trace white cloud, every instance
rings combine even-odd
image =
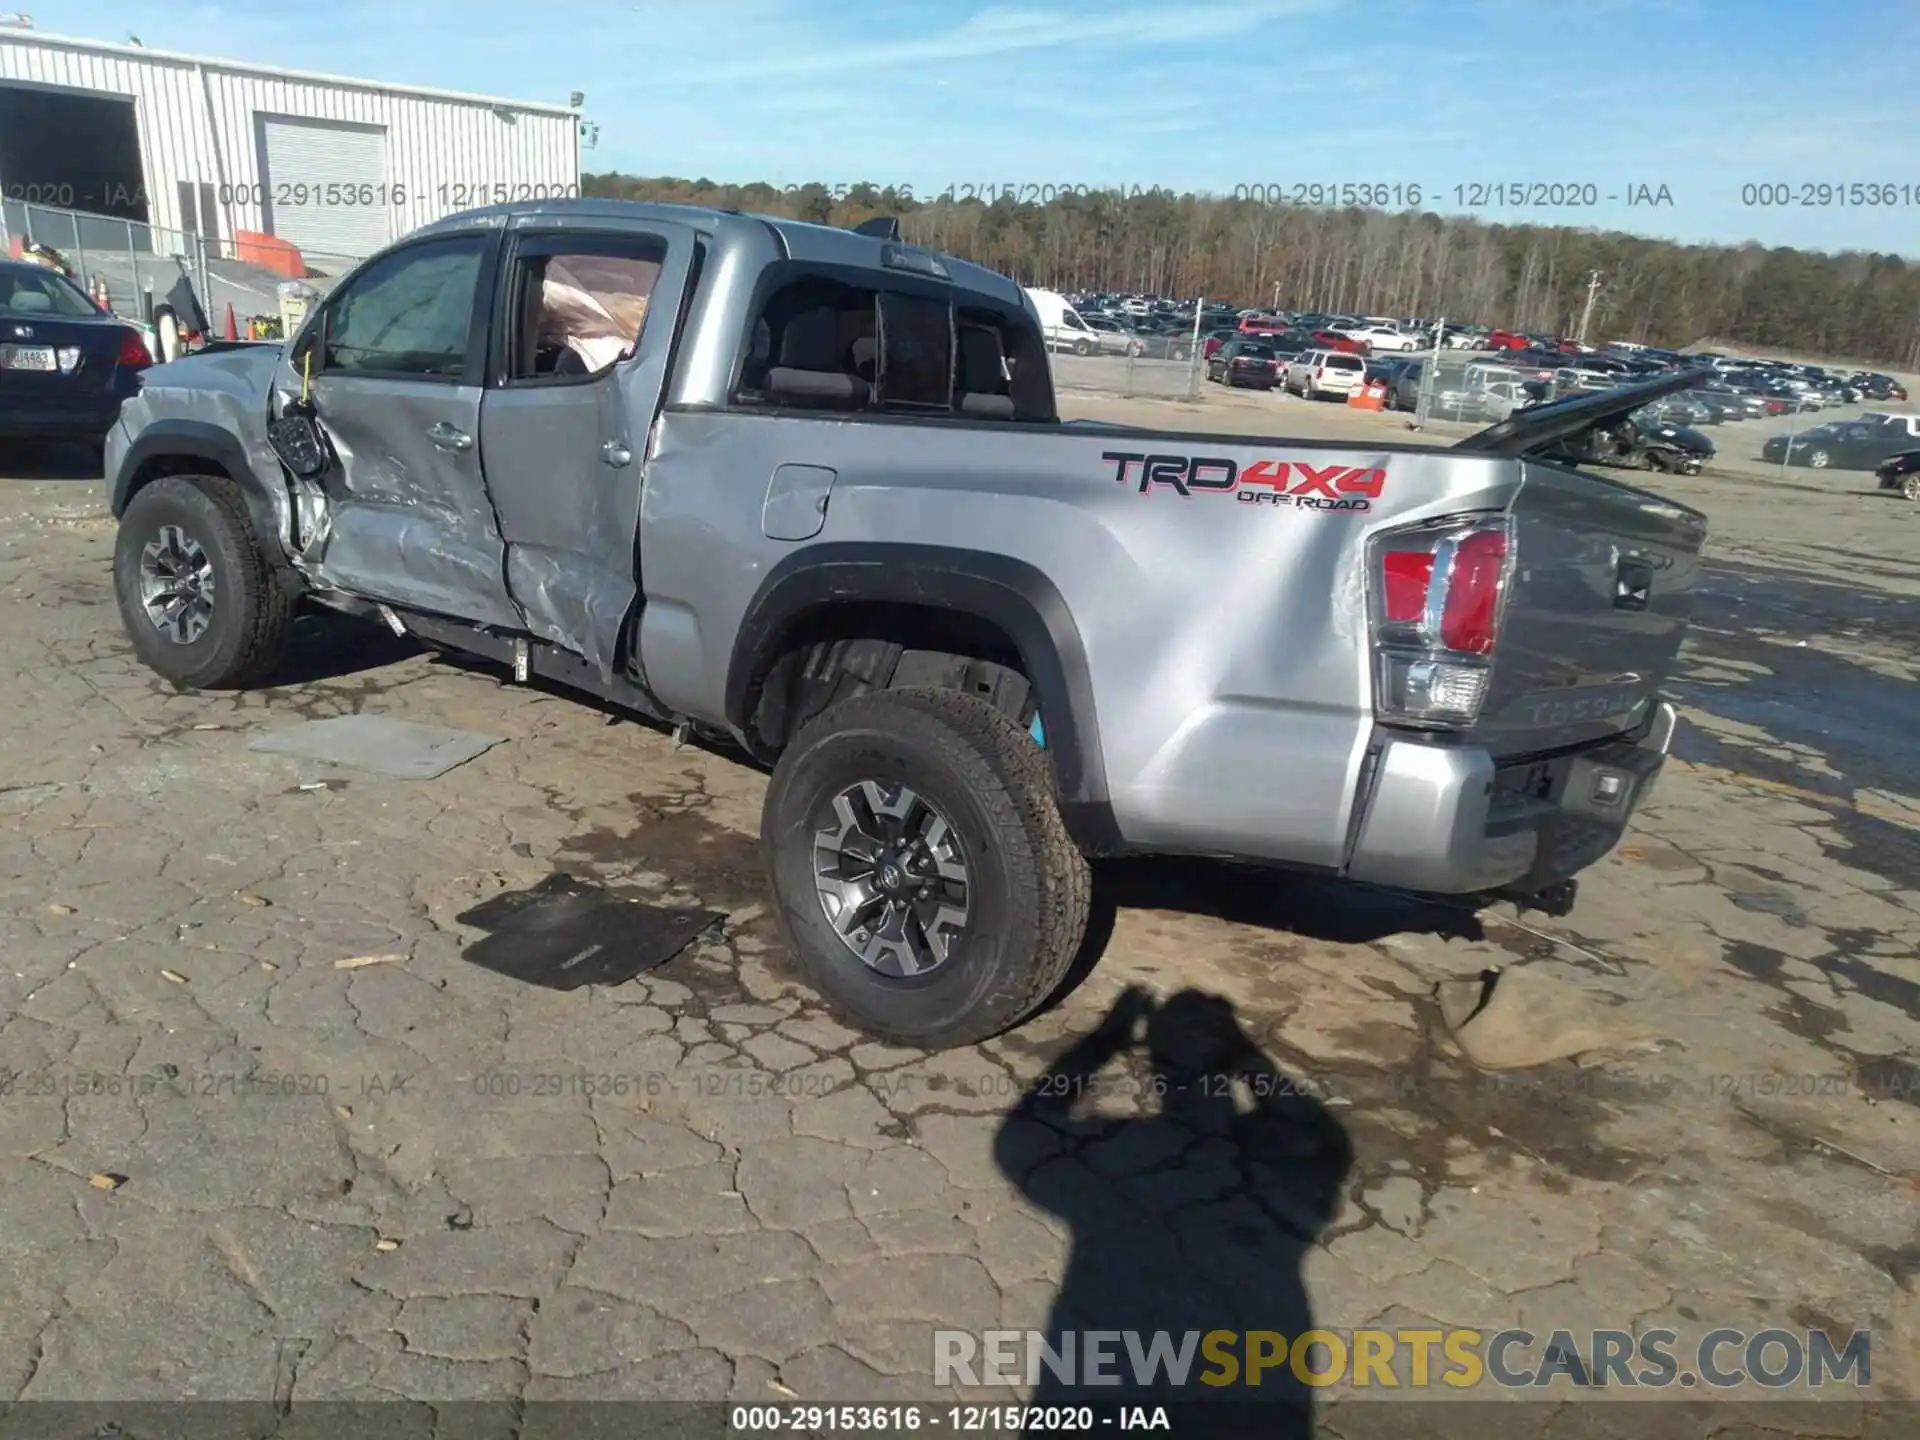
[[[680,67],[650,79],[679,88],[704,88],[748,80],[862,70],[884,73],[889,67],[936,64],[1002,55],[1098,45],[1190,44],[1225,40],[1249,34],[1276,20],[1329,9],[1347,0],[1244,0],[1240,3],[1163,4],[1084,15],[1058,10],[985,9],[950,28],[908,38],[803,44],[791,33],[779,35],[777,45],[761,39],[748,58],[719,64]],[[751,45],[751,26],[732,32]]]

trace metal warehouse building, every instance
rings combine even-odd
[[[28,206],[82,211],[152,227],[138,248],[172,253],[191,248],[191,237],[206,237],[214,253],[234,254],[236,241],[250,234],[277,237],[313,257],[363,257],[400,234],[445,214],[500,199],[579,193],[579,105],[539,104],[353,79],[0,28],[0,181],[10,230],[17,234],[34,218]]]

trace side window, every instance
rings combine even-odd
[[[1041,331],[1023,310],[969,301],[962,292],[925,288],[875,289],[818,274],[799,277],[771,291],[746,334],[734,404],[844,413],[889,409],[1048,422],[1057,418],[1047,355]]]
[[[530,245],[516,260],[512,287],[518,324],[510,346],[509,383],[595,379],[635,353],[648,318],[650,300],[668,249],[663,239],[636,236],[576,250]]]
[[[1048,422],[1056,418],[1050,371],[1044,341],[1023,314],[962,304],[955,311],[956,372],[954,382],[957,409],[966,416]]]
[[[868,408],[878,376],[877,292],[824,277],[807,277],[783,286],[769,297],[753,327],[736,397],[741,403],[769,403],[785,407],[844,411]]]
[[[491,235],[472,235],[410,245],[375,262],[328,303],[323,369],[457,380],[464,374],[476,287]]]

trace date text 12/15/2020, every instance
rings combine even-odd
[[[581,188],[577,183],[509,181],[456,181],[412,189],[403,183],[278,181],[223,184],[212,187],[215,202],[222,206],[257,206],[271,208],[342,207],[402,207],[427,204],[457,210],[518,201],[581,198]],[[115,184],[96,189],[67,182],[30,181],[0,184],[0,197],[11,203],[60,209],[144,209],[150,202],[144,186]]]
[[[1242,203],[1309,208],[1354,207],[1396,210],[1441,207],[1466,210],[1591,208],[1605,204],[1665,208],[1675,204],[1671,188],[1663,182],[1531,181],[1482,181],[1440,185],[1395,181],[1302,180],[1235,184],[1222,194],[1194,193],[1163,185],[1029,182],[957,182],[925,189],[901,182],[806,182],[776,186],[783,199],[880,204],[888,197],[910,204],[963,203],[1045,205],[1061,200],[1083,199],[1113,202],[1155,197],[1167,200],[1222,198]]]

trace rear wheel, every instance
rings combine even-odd
[[[120,518],[114,562],[116,596],[125,629],[140,660],[167,680],[190,689],[241,689],[270,675],[283,653],[293,605],[291,593],[281,585],[259,543],[237,483],[224,476],[168,476],[138,491]]]
[[[1073,348],[1075,354],[1082,356],[1090,355],[1094,349],[1092,341],[1081,339],[1075,342]]]
[[[956,690],[870,691],[829,708],[800,731],[778,761],[765,801],[762,847],[781,927],[812,984],[848,1020],[877,1037],[935,1049],[976,1043],[1016,1024],[1041,1004],[1067,973],[1084,935],[1090,890],[1089,868],[1060,821],[1046,756],[1026,731],[981,699]]]
[[[1920,502],[1920,471],[1906,476],[1902,485],[1901,492],[1908,501]]]

